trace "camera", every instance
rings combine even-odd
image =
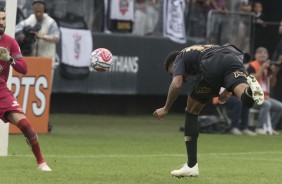
[[[29,25],[25,26],[21,32],[16,33],[16,39],[18,42],[23,55],[26,56],[30,56],[32,52],[32,47],[31,47],[36,41],[36,34],[41,28],[41,23],[36,23],[33,27]],[[24,40],[21,40],[20,38],[23,34],[24,36]]]
[[[282,62],[278,61],[272,61],[271,59],[270,64],[273,65],[274,65],[281,68],[282,66]]]

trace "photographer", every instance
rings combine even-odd
[[[270,97],[269,94],[270,88],[276,85],[277,79],[277,73],[281,70],[281,66],[280,62],[278,62],[270,61],[267,49],[263,47],[260,47],[256,49],[255,56],[255,60],[249,63],[249,67],[247,69],[248,73],[254,75],[260,84],[264,92],[264,94],[265,100],[263,104],[259,106],[254,106],[254,108],[256,108],[260,109],[260,112],[257,125],[256,126],[256,133],[259,134],[266,134],[265,129],[264,131],[263,126],[267,121],[267,114],[270,113],[271,115],[272,128],[275,129],[279,121],[282,116],[282,103],[279,101],[275,99]],[[278,134],[278,132],[274,130],[273,132],[274,134]]]
[[[50,17],[47,13],[45,13],[46,9],[46,5],[44,0],[34,0],[32,4],[32,9],[33,13],[26,19],[22,21],[16,25],[16,38],[21,48],[26,54],[26,56],[31,56],[48,57],[52,58],[54,64],[56,53],[56,44],[60,38],[60,32],[57,24],[54,19]]]
[[[52,86],[56,54],[56,45],[60,38],[60,31],[57,24],[54,19],[49,16],[46,12],[46,5],[44,0],[34,0],[32,4],[32,9],[33,13],[26,19],[22,21],[16,25],[16,39],[24,53],[22,55],[26,56],[47,57],[52,59],[52,64],[53,68],[51,72],[51,82],[50,86]],[[48,131],[51,132],[52,127],[49,123]]]

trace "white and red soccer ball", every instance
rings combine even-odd
[[[97,48],[91,53],[90,62],[90,66],[95,70],[99,72],[104,72],[110,70],[113,64],[113,58],[112,54],[108,49],[104,48]]]

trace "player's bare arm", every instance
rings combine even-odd
[[[179,75],[174,77],[170,85],[166,102],[164,107],[157,109],[153,114],[156,118],[161,119],[165,118],[164,117],[168,112],[176,99],[180,93],[181,92],[181,88],[183,83],[183,76]]]
[[[180,93],[181,92],[181,88],[183,83],[183,76],[179,75],[177,76],[175,76],[172,81],[171,86],[170,84],[168,95],[165,106],[164,107],[167,112],[168,112],[174,102]]]

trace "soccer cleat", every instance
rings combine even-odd
[[[38,164],[38,169],[42,171],[52,171],[50,167],[48,166],[46,162],[42,162],[44,163]]]
[[[187,163],[185,163],[183,167],[178,170],[173,170],[171,173],[171,175],[179,178],[184,177],[197,177],[199,174],[198,163],[193,167],[192,168],[188,167]]]
[[[264,101],[264,93],[260,85],[256,79],[253,75],[248,75],[247,78],[247,83],[248,83],[250,88],[252,92],[252,97],[255,102],[259,105],[261,105]]]

